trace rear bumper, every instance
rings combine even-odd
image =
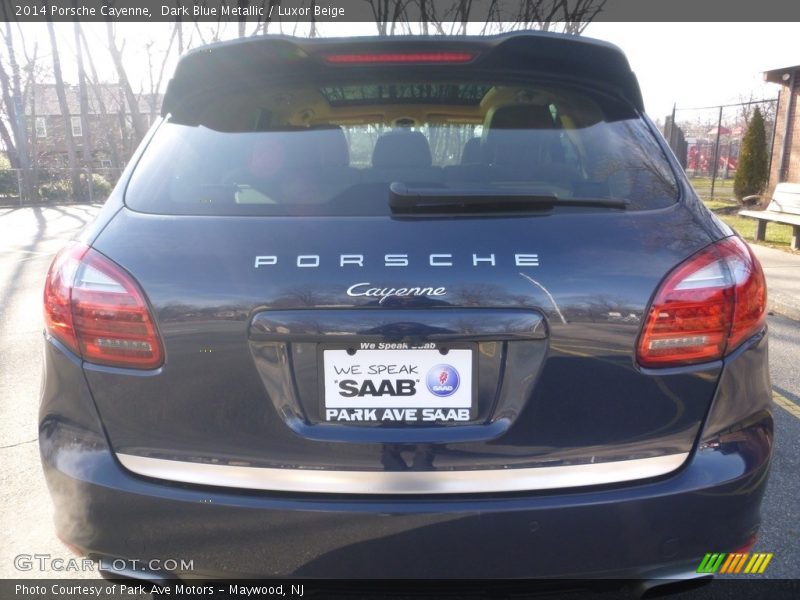
[[[439,578],[579,577],[584,576],[649,577],[659,569],[697,564],[706,551],[729,551],[743,544],[759,526],[759,506],[767,478],[770,419],[741,430],[735,449],[706,448],[698,451],[682,470],[661,480],[610,489],[585,489],[577,492],[495,497],[370,498],[275,494],[188,487],[138,478],[124,470],[107,448],[82,443],[74,430],[63,426],[42,430],[41,443],[46,477],[57,508],[57,528],[62,539],[92,555],[144,560],[169,558],[191,560],[194,573],[211,576],[294,576],[332,578],[412,577]]]
[[[524,578],[563,577],[667,578],[694,570],[706,552],[727,552],[743,546],[758,529],[760,504],[766,486],[772,450],[772,427],[765,342],[763,338],[730,358],[736,368],[726,365],[699,444],[680,469],[657,478],[598,486],[498,494],[396,495],[344,495],[248,490],[163,481],[136,475],[125,469],[109,447],[78,361],[48,342],[40,421],[40,447],[45,475],[55,505],[57,532],[62,539],[94,558],[191,561],[190,573],[177,569],[178,576],[357,578]]]

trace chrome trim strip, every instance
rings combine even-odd
[[[168,460],[118,453],[117,457],[125,468],[136,474],[159,479],[202,485],[258,490],[311,493],[372,494],[462,494],[508,492],[569,488],[629,481],[663,475],[674,471],[687,460],[688,452],[657,457],[600,463],[549,467],[443,471],[410,471],[394,472],[372,471],[346,471],[270,468],[213,464]]]

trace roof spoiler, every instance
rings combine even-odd
[[[356,68],[363,69],[386,68],[383,64],[354,66],[330,63],[324,59],[329,55],[384,53],[469,53],[475,56],[471,63],[490,72],[509,72],[539,74],[592,83],[626,99],[639,111],[645,111],[638,82],[624,54],[618,47],[602,41],[568,35],[542,32],[515,32],[490,36],[396,36],[390,37],[316,38],[312,39],[273,35],[244,38],[204,46],[190,51],[181,58],[168,85],[162,106],[161,116],[174,112],[184,102],[205,91],[213,92],[239,84],[252,85],[269,77],[284,74],[307,73],[311,76],[335,69]],[[399,68],[420,68],[412,62],[404,62]]]

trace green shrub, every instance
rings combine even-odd
[[[17,177],[17,173],[11,169],[6,170],[0,166],[0,195],[4,196],[11,195],[16,196],[19,192]]]
[[[109,196],[113,188],[112,184],[104,177],[94,172],[92,176],[93,187],[92,191],[94,200],[104,200]],[[81,180],[83,187],[85,187],[86,181],[85,175],[82,175]],[[88,199],[88,191],[86,191],[85,197]]]
[[[4,153],[0,153],[0,196],[6,196],[11,195],[16,196],[19,192],[17,177],[16,172],[12,170],[10,161]]]
[[[52,201],[64,201],[72,199],[72,190],[71,181],[68,179],[57,179],[55,180],[43,183],[39,187],[39,195],[43,200]]]
[[[763,117],[760,110],[756,106],[743,140],[734,181],[734,194],[740,201],[745,197],[762,193],[766,186],[768,178],[768,154],[766,134]]]
[[[40,196],[43,200],[50,201],[68,201],[72,200],[85,201],[89,200],[88,180],[85,173],[80,173],[80,184],[78,198],[73,198],[71,178],[50,179],[45,176],[45,181],[40,184],[39,189]],[[102,201],[106,199],[113,189],[112,185],[106,178],[99,174],[93,173],[92,178],[93,185],[92,190],[92,197],[94,201]]]

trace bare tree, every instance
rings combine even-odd
[[[317,37],[317,31],[315,13],[316,0],[311,0],[311,8],[310,12],[311,18],[310,22],[309,37],[313,38]]]
[[[106,23],[107,29],[108,48],[117,72],[120,85],[124,94],[128,107],[132,125],[137,141],[141,140],[146,133],[146,125],[139,110],[138,99],[134,93],[129,81],[126,70],[123,63],[122,55],[124,48],[124,41],[121,47],[117,45],[113,24],[110,21]]]
[[[90,70],[91,76],[91,86],[103,124],[110,123],[108,107],[107,107],[103,93],[103,87],[99,81],[94,62],[82,29],[79,32]],[[119,149],[116,132],[109,131],[105,138],[108,144],[113,166],[118,169],[124,162]]]
[[[33,189],[31,181],[31,151],[29,142],[28,123],[25,113],[25,93],[34,73],[37,50],[35,46],[32,58],[28,57],[23,44],[23,50],[26,54],[28,75],[25,86],[23,85],[22,70],[17,59],[13,30],[10,22],[6,19],[5,28],[1,30],[8,67],[8,72],[0,60],[0,95],[4,110],[0,111],[0,138],[6,148],[10,163],[13,168],[21,169],[21,190],[23,198],[32,198]],[[3,14],[7,7],[3,4]]]
[[[35,134],[36,112],[36,95],[38,82],[43,80],[44,70],[38,59],[38,42],[34,42],[32,53],[28,52],[23,33],[19,23],[16,24],[19,32],[20,46],[25,62],[22,68],[25,72],[25,83],[22,91],[23,99],[23,107],[28,106],[30,110],[30,118],[26,118],[25,132],[28,138],[29,170],[24,173],[21,179],[22,188],[26,198],[35,198],[38,187],[39,172],[38,167],[38,141]],[[23,109],[23,116],[26,116]],[[29,130],[28,125],[32,125]]]
[[[118,109],[116,114],[120,135],[122,151],[125,157],[130,156],[135,145],[135,141],[132,137],[129,125],[132,125],[131,120],[126,113],[125,108],[126,104],[124,92],[121,87],[116,91],[118,92],[117,105]],[[133,135],[135,138],[135,131]]]
[[[518,12],[513,16],[509,30],[533,27],[545,31],[557,31],[569,34],[580,35],[588,25],[594,19],[602,12],[607,0],[526,0],[519,3]],[[491,4],[496,4],[498,0],[493,0]]]
[[[761,98],[757,98],[753,91],[748,94],[740,94],[739,99],[740,105],[738,119],[743,122],[744,129],[748,126],[752,117],[755,107],[758,106],[766,123],[774,123],[775,116],[776,112],[777,104],[773,99],[769,99],[762,101]]]
[[[92,171],[93,153],[92,138],[89,117],[89,111],[88,94],[81,42],[81,28],[79,20],[73,23],[78,73],[80,111],[81,129],[83,141],[83,160],[87,175],[87,187],[91,201],[92,195],[93,176]]]
[[[5,119],[0,119],[0,135],[7,150],[10,163],[13,168],[20,168],[24,159],[21,155],[18,139],[22,145],[27,136],[25,131],[21,136],[18,129],[19,119],[19,106],[17,101],[21,94],[18,90],[14,89],[11,80],[1,61],[0,63],[0,85],[2,89],[2,95]],[[13,50],[13,43],[9,45],[10,50],[9,55]],[[13,59],[9,58],[9,62],[14,65]],[[20,117],[24,120],[24,111]]]
[[[160,65],[157,70],[157,76],[153,56],[153,50],[154,42],[150,42],[146,44],[148,60],[149,92],[148,98],[150,110],[151,123],[155,119],[158,113],[158,95],[161,88],[165,72],[165,68],[176,38],[179,38],[178,32],[181,24],[176,23],[172,30],[166,50],[162,58],[155,61]]]
[[[176,20],[175,26],[175,30],[177,34],[178,47],[178,51],[179,55],[183,54],[185,48],[184,43],[182,21],[180,15]],[[179,3],[179,0],[176,0],[176,7]]]
[[[62,74],[58,45],[55,34],[54,26],[52,21],[48,21],[47,25],[50,41],[52,55],[53,71],[56,86],[56,90],[60,111],[64,120],[65,132],[65,139],[68,161],[73,199],[81,198],[80,181],[77,165],[75,146],[71,123],[71,116],[66,94],[66,90]]]
[[[279,4],[280,0],[260,0],[261,12],[264,16],[264,18],[258,21],[251,35],[265,34],[268,33],[269,27],[272,21],[273,8]]]
[[[483,23],[480,33],[497,33],[505,31],[524,29],[534,29],[580,35],[589,23],[601,13],[608,0],[519,0],[515,2],[508,0],[444,0],[440,1],[426,0],[364,0],[370,7],[379,35],[391,35],[395,33],[411,31],[411,22],[420,22],[421,32],[427,34],[433,31],[439,34],[467,34],[469,22]]]
[[[246,37],[246,17],[240,16],[238,20],[238,37]],[[250,0],[238,0],[237,3],[238,7],[243,9],[248,7],[250,3]]]
[[[377,29],[378,34],[383,36],[395,34],[398,26],[408,22],[406,11],[407,6],[413,0],[364,0],[370,7]]]
[[[200,45],[204,45],[208,43],[203,34],[198,20],[194,20],[194,26],[192,30],[192,36],[196,33],[200,40]],[[191,48],[192,44],[191,41],[192,39],[191,36],[187,47]]]
[[[37,117],[37,95],[36,76],[35,59],[37,47],[34,48],[34,62],[30,63],[28,78],[29,82],[27,88],[29,92],[26,96],[26,102],[30,109],[30,121],[33,125],[29,139],[30,165],[30,170],[22,180],[29,186],[26,190],[25,198],[33,198],[38,195],[34,192],[38,190],[39,176],[39,167],[38,140],[35,125]]]

